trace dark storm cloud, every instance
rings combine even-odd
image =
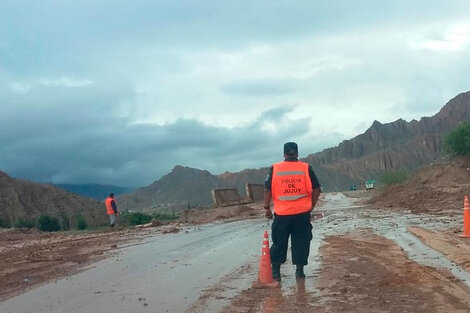
[[[468,33],[452,31],[452,26],[467,25],[470,2],[466,1],[384,1],[244,1],[136,1],[4,1],[0,3],[0,168],[13,176],[39,181],[61,183],[99,183],[129,186],[145,185],[160,177],[177,164],[207,169],[214,173],[268,165],[282,157],[282,144],[286,141],[298,141],[301,156],[332,146],[361,129],[365,130],[377,116],[393,119],[435,112],[454,95],[469,88],[468,64]]]
[[[295,127],[280,127],[276,138],[263,129],[264,123],[271,122],[278,123],[280,119],[285,119],[291,108],[282,108],[269,111],[244,127],[228,128],[209,126],[192,119],[179,119],[166,125],[136,124],[126,118],[116,116],[116,102],[124,98],[132,98],[133,92],[124,86],[118,94],[102,86],[89,85],[77,88],[60,88],[32,89],[26,94],[6,97],[14,100],[7,115],[0,116],[0,168],[13,176],[37,181],[59,183],[85,183],[92,182],[128,186],[138,186],[150,183],[178,164],[208,169],[216,173],[228,170],[235,170],[260,164],[260,160],[276,159],[280,156],[275,152],[281,144],[277,138],[282,137],[300,136],[308,130],[308,121],[304,120],[292,121]],[[21,101],[15,97],[24,97]]]

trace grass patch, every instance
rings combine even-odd
[[[408,177],[408,175],[407,171],[403,170],[386,170],[388,171],[384,171],[380,177],[380,182],[388,186],[393,184],[402,183],[406,181]]]
[[[14,226],[14,228],[26,228],[30,229],[35,227],[35,221],[34,219],[26,218],[19,218],[15,221]]]
[[[10,221],[11,220],[7,219],[0,218],[0,228],[10,228],[11,226]]]

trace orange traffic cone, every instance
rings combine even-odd
[[[459,237],[468,238],[470,237],[470,208],[469,199],[467,195],[465,195],[464,198],[464,210],[463,214],[464,226],[464,231],[463,235],[459,235],[461,236]]]
[[[269,246],[268,232],[265,230],[264,235],[262,249],[262,253],[259,268],[259,273],[258,278],[259,282],[269,287],[275,287],[279,286],[279,281],[273,281],[270,255]]]

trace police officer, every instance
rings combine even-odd
[[[107,213],[110,219],[110,224],[111,228],[115,226],[115,216],[119,214],[117,209],[117,205],[115,200],[114,197],[114,193],[110,193],[108,197],[105,201],[106,209],[107,209]]]
[[[280,267],[286,260],[289,235],[291,239],[292,261],[296,266],[296,279],[305,278],[304,267],[307,263],[312,235],[312,226],[310,222],[310,213],[313,209],[317,201],[320,194],[320,185],[313,170],[309,164],[298,161],[298,145],[294,142],[288,142],[284,144],[284,161],[274,164],[271,168],[265,182],[265,204],[264,202],[265,216],[272,219],[272,214],[270,206],[271,199],[273,199],[274,205],[274,220],[272,224],[272,239],[273,243],[270,250],[273,278],[279,281],[281,280]]]

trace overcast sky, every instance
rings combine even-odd
[[[163,0],[95,1],[5,1],[0,1],[0,168],[11,176],[41,182],[66,183],[99,183],[133,187],[148,185],[170,171],[176,164],[210,170],[213,174],[267,166],[282,159],[282,144],[287,141],[298,141],[301,157],[334,146],[363,132],[376,120],[385,123],[401,118],[408,120],[433,115],[449,100],[459,93],[470,90],[470,1],[355,0],[351,1],[202,0],[192,1]]]

